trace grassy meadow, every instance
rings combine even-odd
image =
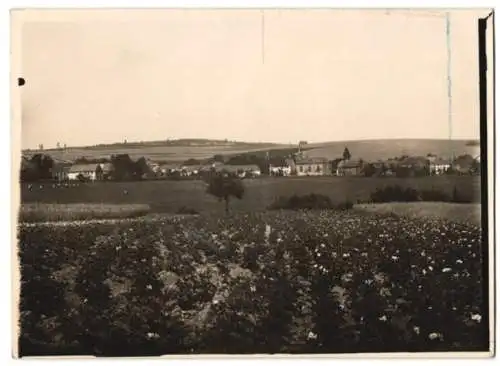
[[[439,189],[451,194],[455,186],[460,193],[478,203],[480,202],[480,178],[472,176],[436,176],[432,177],[410,178],[315,177],[298,177],[250,179],[244,181],[246,192],[242,200],[231,200],[231,210],[238,212],[264,211],[277,197],[314,193],[327,195],[334,202],[343,202],[347,199],[355,203],[359,200],[367,201],[374,189],[390,185],[399,185],[419,189]],[[104,204],[142,204],[149,205],[152,212],[174,213],[183,207],[189,207],[201,212],[217,212],[223,210],[223,205],[205,192],[206,186],[204,182],[199,180],[177,181],[161,181],[121,182],[101,182],[81,184],[71,187],[54,187],[49,183],[40,188],[37,184],[30,190],[23,186],[21,192],[21,203],[39,203],[62,204],[75,203]]]
[[[158,142],[154,143],[116,144],[112,145],[81,147],[71,147],[64,149],[50,149],[42,151],[56,159],[71,161],[81,157],[85,157],[91,159],[108,158],[112,155],[127,154],[134,160],[145,157],[155,160],[164,161],[175,161],[181,162],[190,159],[206,159],[218,154],[225,155],[231,155],[250,152],[256,152],[271,149],[277,149],[291,147],[291,145],[286,145],[266,143],[246,143],[210,144],[197,143],[178,145]],[[30,155],[41,151],[33,150],[25,155]]]
[[[93,203],[67,203],[63,204],[45,203],[26,203],[21,206],[19,213],[19,221],[25,222],[82,221],[87,220],[110,219],[117,219],[134,218],[143,216],[150,212],[150,206],[143,204],[115,204]]]
[[[445,219],[454,222],[470,223],[479,226],[481,225],[481,205],[478,203],[466,204],[462,204],[442,202],[394,202],[390,203],[366,204],[357,205],[357,209],[378,214],[394,214],[398,216],[410,218]]]

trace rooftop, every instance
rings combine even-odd
[[[311,158],[306,157],[305,158],[301,158],[297,159],[296,164],[300,165],[301,164],[320,164],[327,163],[328,161],[328,159],[319,157],[309,157]]]
[[[337,166],[339,168],[356,168],[361,166],[361,161],[357,160],[343,160],[339,162]]]

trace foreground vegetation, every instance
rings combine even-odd
[[[20,349],[22,355],[52,354],[143,355],[186,353],[302,353],[424,351],[461,351],[488,350],[488,323],[482,274],[481,231],[478,226],[435,219],[421,220],[351,211],[273,211],[261,213],[241,214],[221,218],[214,215],[164,218],[154,222],[147,219],[113,225],[104,224],[67,227],[22,227],[19,232],[21,269],[21,326]]]
[[[107,204],[91,203],[69,204],[55,204],[33,203],[21,204],[19,215],[19,222],[41,222],[64,221],[94,220],[97,219],[119,219],[140,217],[146,215],[150,210],[150,206],[143,204]]]

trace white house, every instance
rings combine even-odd
[[[67,180],[78,180],[80,176],[84,178],[92,181],[105,179],[111,172],[113,168],[112,163],[105,163],[101,164],[96,163],[92,164],[78,164],[72,165],[69,169],[67,173]]]
[[[241,178],[252,176],[256,177],[261,175],[261,171],[259,167],[256,165],[221,165],[214,168],[218,172],[223,172],[232,173],[237,175]]]
[[[77,164],[71,166],[67,174],[67,178],[70,180],[78,180],[80,176],[90,180],[96,180],[97,178],[97,167],[101,164]]]
[[[435,158],[435,159],[429,161],[429,173],[432,175],[439,175],[444,173],[449,169],[450,169],[451,165],[450,161],[448,161],[444,159],[439,158]]]
[[[328,159],[319,157],[312,158],[298,158],[295,162],[297,174],[299,176],[318,176],[329,175],[331,171],[331,166],[329,166]]]
[[[291,166],[274,166],[270,165],[269,170],[270,175],[276,175],[281,176],[279,175],[286,176],[290,176],[292,172],[292,170]]]

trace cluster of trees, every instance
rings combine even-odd
[[[151,177],[154,175],[144,156],[135,161],[131,159],[128,154],[120,154],[118,155],[112,155],[110,161],[113,167],[111,174],[111,179],[121,181],[132,180],[137,180]]]
[[[112,155],[110,159],[102,158],[97,159],[79,158],[75,160],[75,164],[96,164],[111,163],[113,167],[108,178],[121,181],[128,180],[135,180],[147,178],[154,175],[145,158],[142,157],[135,161],[131,159],[128,154],[120,154],[118,155]],[[24,157],[22,162],[20,176],[21,182],[31,182],[43,180],[49,180],[53,179],[53,170],[55,167],[54,159],[49,155],[43,154],[35,154],[29,159]],[[95,170],[98,175],[103,173],[99,165]]]
[[[21,181],[31,182],[36,181],[43,180],[47,180],[52,178],[52,170],[54,165],[54,161],[49,155],[43,154],[34,154],[30,159],[24,158],[22,162],[20,176]]]

